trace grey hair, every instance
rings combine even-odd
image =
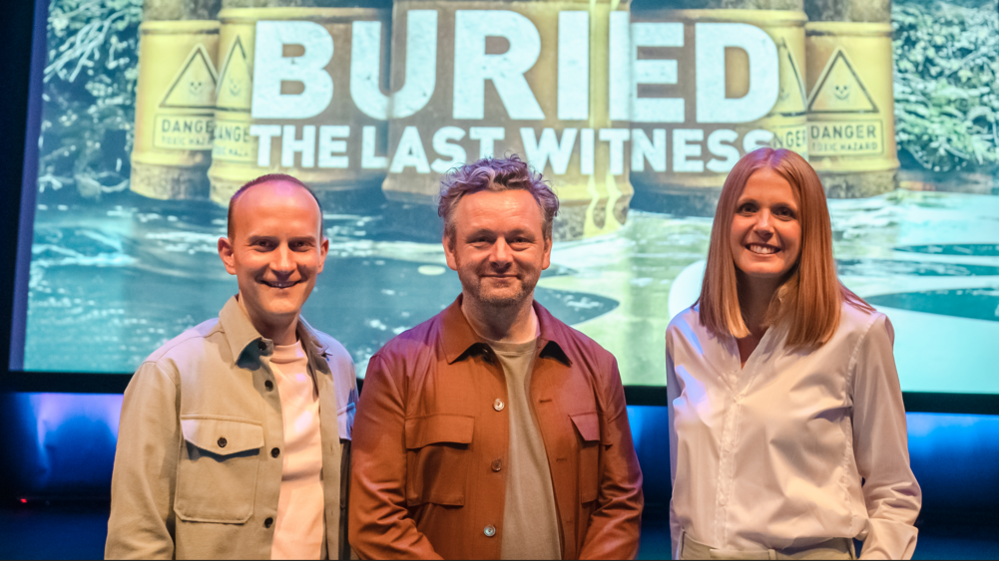
[[[466,164],[448,173],[443,180],[438,199],[438,215],[443,219],[445,236],[453,241],[455,233],[452,218],[455,207],[463,196],[486,190],[496,191],[525,190],[531,194],[542,210],[543,218],[542,228],[545,239],[551,239],[554,219],[559,209],[559,202],[556,195],[540,173],[534,172],[527,163],[514,154],[506,158],[484,158],[472,163]]]

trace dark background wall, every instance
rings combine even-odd
[[[0,191],[3,195],[3,201],[0,205],[0,297],[0,391],[8,388],[9,378],[7,374],[11,325],[7,318],[11,317],[13,301],[13,288],[17,247],[18,216],[20,209],[22,170],[31,60],[34,1],[5,2],[0,11],[0,23],[4,27],[0,34],[0,78],[4,84],[0,105]],[[10,397],[4,394],[0,408],[0,448],[6,451],[4,458],[20,455],[13,448],[11,416],[7,406]],[[11,496],[13,460],[0,459],[0,492],[4,498]]]

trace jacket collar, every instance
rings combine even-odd
[[[472,329],[461,309],[463,295],[459,295],[456,300],[441,313],[442,322],[441,343],[447,362],[451,364],[469,354],[475,354],[479,350],[484,350],[489,344]],[[535,300],[532,304],[539,321],[540,336],[538,340],[539,356],[544,357],[550,356],[569,366],[572,362],[564,350],[564,343],[568,338],[565,331],[566,326],[556,319],[542,306]]]
[[[227,302],[219,314],[219,320],[237,366],[254,369],[260,366],[260,358],[272,355],[274,350],[274,342],[264,337],[256,330],[245,311],[240,305],[236,296],[232,296]],[[296,331],[298,338],[314,366],[322,367],[328,354],[326,345],[321,342],[315,331],[300,315]]]

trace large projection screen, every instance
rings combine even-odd
[[[10,370],[24,373],[126,374],[159,345],[216,313],[237,288],[217,257],[216,241],[225,234],[227,200],[240,184],[266,172],[292,173],[313,186],[323,201],[331,259],[303,313],[313,325],[342,341],[362,371],[369,357],[387,340],[436,314],[460,293],[460,282],[445,263],[433,199],[443,172],[486,155],[519,154],[548,178],[562,200],[551,266],[539,282],[537,300],[615,354],[626,386],[664,386],[664,331],[670,319],[698,297],[717,194],[727,172],[742,154],[764,145],[799,151],[819,171],[829,196],[838,271],[844,284],[889,316],[895,328],[895,354],[903,392],[917,394],[999,395],[999,122],[999,20],[995,1],[904,0],[871,8],[862,21],[846,21],[834,3],[787,2],[784,10],[732,9],[739,2],[606,2],[401,0],[355,3],[291,0],[214,0],[146,2],[139,0],[52,0],[39,9],[44,55],[32,61],[39,83],[28,103],[39,111],[27,137],[23,203]]]

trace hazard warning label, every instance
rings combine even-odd
[[[842,49],[838,49],[830,59],[816,83],[809,101],[808,111],[814,114],[878,113],[878,109],[847,55]]]
[[[808,105],[809,116],[808,131],[809,155],[816,156],[880,155],[885,151],[884,126],[879,116],[879,110],[854,65],[844,50],[837,49],[827,63],[811,94]]]
[[[778,50],[780,85],[777,101],[771,113],[790,117],[804,115],[806,110],[805,103],[805,90],[799,66],[791,50],[787,45],[786,40],[781,40]]]
[[[205,150],[212,149],[212,141],[214,121],[211,115],[202,116],[157,114],[155,118],[154,147],[165,149],[188,150]]]
[[[223,160],[251,163],[257,159],[252,137],[249,132],[252,97],[252,82],[247,54],[240,35],[237,35],[226,55],[219,78],[217,105],[218,110],[213,148],[213,158]]]
[[[771,127],[770,130],[774,136],[770,144],[774,149],[788,149],[803,154],[809,154],[808,147],[806,125],[792,125],[786,126]]]
[[[252,83],[246,51],[241,40],[241,37],[237,35],[229,51],[223,64],[219,80],[217,104],[218,109],[228,111],[244,112],[249,113],[251,108]]]
[[[884,139],[882,123],[878,120],[856,121],[817,121],[813,120],[808,123],[809,133],[809,156],[863,155],[874,155],[881,154],[884,150]]]
[[[210,58],[204,46],[199,43],[192,50],[169,87],[160,104],[160,108],[169,109],[176,109],[213,110],[215,105],[216,74]]]
[[[153,143],[156,148],[172,150],[211,150],[214,125],[213,114],[217,76],[209,56],[203,45],[198,43],[191,51],[164,95],[154,119]]]
[[[215,136],[213,146],[213,158],[223,160],[246,162],[256,162],[256,151],[254,150],[253,139],[250,134],[250,123],[246,121],[237,121],[220,118],[216,122]]]

